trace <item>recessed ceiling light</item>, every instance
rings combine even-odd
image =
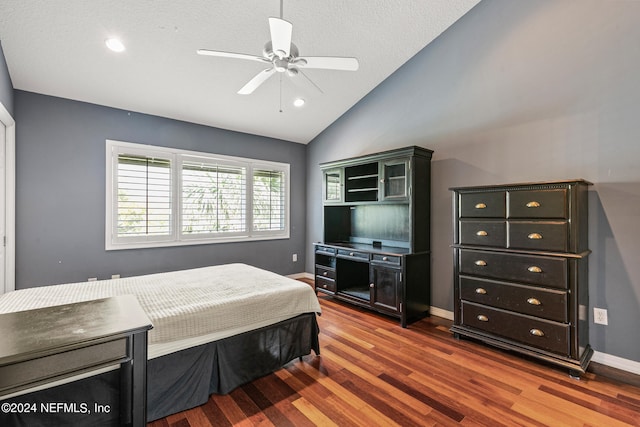
[[[297,107],[301,107],[305,104],[305,100],[301,98],[298,98],[294,100],[293,105]]]
[[[125,50],[125,46],[124,45],[119,39],[115,38],[110,38],[104,41],[107,47],[111,50],[115,52],[121,52]]]

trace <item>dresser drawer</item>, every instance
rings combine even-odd
[[[467,220],[462,220],[459,222],[460,244],[467,245],[489,246],[496,247],[506,247],[506,221],[493,221],[487,220],[483,221]]]
[[[318,245],[317,247],[316,245],[315,253],[325,255],[332,256],[336,254],[336,249],[331,247],[323,246]]]
[[[567,289],[567,262],[566,258],[526,255],[460,249],[459,272],[463,274],[486,277],[563,289]]]
[[[551,189],[549,190],[526,190],[510,191],[508,194],[508,218],[568,218],[567,189]]]
[[[74,372],[93,369],[123,362],[130,357],[126,337],[114,340],[80,348],[23,361],[16,364],[9,364],[0,367],[0,391],[21,387],[31,384],[41,383],[56,377],[64,378]]]
[[[336,285],[335,280],[316,275],[316,289],[319,290],[328,291],[332,293],[336,293]]]
[[[560,322],[566,323],[568,319],[567,291],[555,290],[480,279],[464,276],[460,276],[459,281],[461,299],[472,302],[513,311]]]
[[[569,355],[569,344],[570,334],[569,325],[536,318],[507,311],[462,301],[462,324],[466,326],[514,340],[541,349],[567,356]]]
[[[372,254],[371,260],[376,263],[383,264],[387,264],[393,266],[400,266],[401,264],[401,259],[403,259],[399,256],[397,256],[378,254]]]
[[[508,243],[508,248],[552,251],[557,251],[564,252],[568,251],[568,225],[566,221],[509,221],[508,226],[508,234],[509,238]]]
[[[316,265],[315,270],[316,277],[317,276],[323,277],[335,280],[336,275],[334,269],[319,265]]]
[[[459,216],[464,217],[487,218],[487,217],[500,218],[504,218],[506,214],[506,191],[499,191],[493,192],[461,193],[459,197]]]
[[[340,257],[353,259],[357,259],[365,261],[369,261],[369,253],[367,252],[361,252],[348,249],[338,249],[337,253]]]

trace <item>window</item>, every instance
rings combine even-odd
[[[289,164],[209,154],[107,140],[107,178],[106,246],[107,250],[281,238],[289,238]]]
[[[181,211],[182,217],[181,230],[184,235],[196,235],[245,233],[247,217],[246,212],[246,167],[212,163],[199,163],[191,161],[182,161]]]
[[[265,231],[280,232],[284,230],[285,224],[284,205],[285,207],[285,175],[283,171],[279,171],[259,169],[254,169],[253,174],[253,229],[256,231]]]
[[[118,199],[117,230],[118,235],[123,237],[156,236],[166,236],[171,234],[171,160],[123,154],[119,154],[117,160],[117,195]]]

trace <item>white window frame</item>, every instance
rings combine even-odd
[[[112,140],[106,140],[106,201],[105,224],[105,250],[112,250],[177,246],[248,241],[286,239],[290,239],[290,164],[275,162],[163,147]],[[245,212],[245,232],[240,232],[201,234],[182,234],[181,214],[182,166],[183,161],[192,161],[199,158],[206,162],[218,162],[225,164],[241,165],[246,168]],[[155,236],[117,237],[117,181],[118,155],[122,153],[170,159],[171,163],[172,214],[171,233],[167,236]],[[284,230],[253,231],[253,169],[262,169],[283,172],[285,183]]]

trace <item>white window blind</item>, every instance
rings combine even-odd
[[[194,235],[213,233],[243,233],[246,229],[246,168],[232,165],[208,164],[200,162],[183,161],[182,166],[182,198],[181,202],[182,210],[182,233]]]
[[[107,141],[106,250],[149,247],[231,242],[289,237],[289,164],[270,162],[116,141]]]
[[[166,236],[171,234],[172,209],[171,196],[171,160],[124,154],[119,154],[117,158],[117,237],[124,238],[134,236]]]
[[[253,174],[253,228],[257,231],[280,231],[285,229],[285,195],[286,191],[285,182],[285,175],[283,171],[263,169],[254,169]]]

